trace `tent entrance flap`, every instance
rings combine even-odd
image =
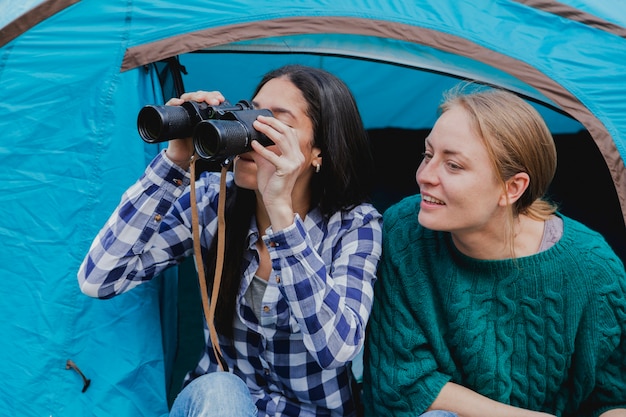
[[[152,63],[154,66],[156,72],[160,83],[164,103],[173,97],[179,97],[185,92],[185,88],[183,78],[183,74],[187,75],[187,69],[181,64],[178,55],[164,60]]]

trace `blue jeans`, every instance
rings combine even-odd
[[[246,385],[239,377],[227,372],[214,372],[199,377],[190,382],[179,394],[173,403],[169,417],[257,417],[257,409]]]
[[[429,411],[421,415],[420,417],[458,417],[457,414],[449,411],[441,410],[432,410],[434,411]]]

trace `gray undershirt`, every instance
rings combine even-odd
[[[544,222],[544,230],[542,240],[539,248],[539,252],[545,251],[556,244],[563,235],[563,221],[560,217],[556,216],[552,216]]]
[[[244,296],[247,302],[250,306],[258,320],[260,321],[261,314],[262,308],[262,303],[263,297],[267,287],[267,281],[255,275],[252,280],[249,287],[246,292]]]

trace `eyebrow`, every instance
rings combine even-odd
[[[275,107],[268,109],[274,114],[286,114],[295,119],[295,115],[288,109],[281,107]],[[257,102],[253,101],[252,100],[252,104],[256,109],[260,108],[260,107]]]
[[[462,157],[464,157],[463,153],[462,153],[458,151],[446,149],[443,149],[441,152],[445,155],[458,155]],[[428,146],[432,147],[431,143],[430,145],[429,137],[428,136],[425,140],[425,145]]]

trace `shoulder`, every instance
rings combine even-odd
[[[544,267],[565,278],[571,291],[581,296],[585,294],[592,299],[597,300],[599,304],[605,304],[606,294],[619,294],[618,298],[622,304],[626,301],[626,271],[623,263],[601,234],[578,222],[559,213],[558,215],[563,219],[563,235],[560,241],[552,248],[545,252]]]
[[[342,210],[335,213],[327,219],[324,218],[318,208],[314,210],[306,216],[315,222],[316,228],[322,230],[326,229],[328,234],[340,236],[352,231],[358,231],[359,235],[359,239],[381,241],[382,229],[382,216],[378,210],[372,205],[368,203],[362,203],[347,210]]]
[[[447,233],[431,230],[424,227],[419,223],[418,218],[421,196],[420,194],[407,197],[388,208],[383,215],[383,251],[389,254],[386,258],[401,268],[414,269],[425,269],[425,264],[434,261],[447,263],[444,259],[448,259],[449,255],[446,242]]]
[[[391,206],[383,214],[386,229],[392,229],[407,223],[413,223],[417,224],[417,217],[419,210],[421,199],[421,194],[417,194],[405,198]]]
[[[419,224],[418,219],[419,210],[421,199],[421,194],[410,196],[405,198],[388,208],[383,215],[383,231],[385,239],[388,244],[404,246],[408,242],[422,241],[424,237],[424,233],[431,233]]]
[[[382,214],[370,203],[362,203],[355,206],[346,212],[351,216],[358,218],[382,218]]]
[[[580,222],[576,220],[559,213],[556,214],[563,219],[563,235],[561,243],[567,248],[573,258],[577,258],[581,262],[586,263],[585,269],[594,268],[599,268],[600,271],[608,269],[612,275],[616,270],[619,274],[624,274],[624,267],[622,262],[602,235]]]
[[[198,179],[187,187],[182,195],[177,199],[176,206],[179,211],[187,211],[191,209],[191,203],[192,199],[191,190],[191,186],[195,187],[195,199],[198,209],[202,216],[208,216],[210,219],[217,211],[220,191],[221,179],[221,173],[206,171],[201,173]],[[227,190],[234,186],[234,181],[231,173],[229,172],[226,178],[226,186]],[[210,208],[208,212],[204,211],[208,208]]]
[[[219,195],[222,178],[221,172],[206,171],[201,173],[196,183],[196,188],[200,193],[204,194],[208,194],[212,196]],[[225,178],[227,190],[234,187],[234,177],[231,171],[226,173],[226,178]]]
[[[209,171],[203,171],[199,176],[197,182],[205,184],[211,184],[211,185],[215,184],[219,185],[222,177],[221,172]],[[230,186],[234,181],[234,177],[232,172],[228,171],[226,174],[226,183]]]
[[[345,226],[352,224],[356,226],[372,222],[382,222],[382,215],[371,203],[362,203],[347,209],[338,211],[331,215],[328,221],[329,224],[336,223],[340,223]],[[322,215],[318,208],[313,211],[310,214],[320,219],[318,221],[322,222]]]

